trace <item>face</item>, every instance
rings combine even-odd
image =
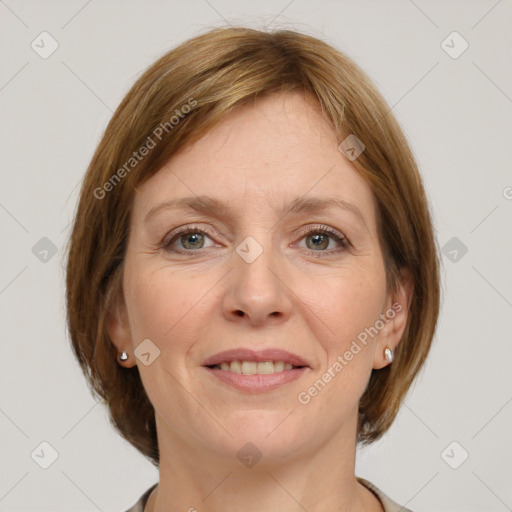
[[[349,160],[339,151],[335,133],[312,102],[297,92],[269,96],[233,114],[198,141],[178,154],[136,191],[123,277],[124,304],[111,319],[108,333],[118,349],[130,352],[130,366],[137,364],[146,392],[155,408],[159,434],[216,457],[234,456],[250,441],[270,460],[283,461],[293,456],[315,452],[321,444],[346,437],[354,444],[358,403],[373,369],[385,366],[384,346],[396,347],[405,323],[404,313],[390,307],[397,297],[388,296],[383,258],[377,234],[376,210],[371,190]],[[145,362],[132,354],[145,339],[143,349]],[[289,362],[293,368],[281,365],[262,362],[267,360]],[[236,352],[214,359],[218,353],[243,349],[247,352]],[[205,366],[224,361],[222,368]],[[232,360],[247,361],[238,366]]]

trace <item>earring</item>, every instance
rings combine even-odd
[[[388,347],[387,346],[384,350],[384,356],[386,360],[390,363],[392,363],[394,358],[392,350]]]
[[[124,362],[125,361],[129,358],[128,353],[127,355],[126,351],[123,351],[119,356],[119,360]]]

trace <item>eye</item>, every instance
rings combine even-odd
[[[185,226],[174,231],[164,238],[161,247],[165,250],[169,252],[185,253],[189,254],[192,252],[198,252],[199,249],[205,248],[205,238],[211,238],[207,235],[211,234],[208,230],[196,227],[197,226]],[[179,247],[175,247],[176,243]]]
[[[192,225],[178,228],[165,237],[159,246],[167,252],[190,255],[194,253],[202,254],[202,249],[216,246],[216,244],[205,245],[205,239],[209,239],[213,242],[212,237],[216,236],[208,229],[199,227]],[[311,226],[301,232],[301,241],[305,240],[307,249],[309,253],[319,257],[321,253],[333,254],[348,249],[350,244],[347,238],[341,233],[327,226]],[[341,248],[328,248],[336,244]]]
[[[319,253],[324,252],[330,253],[337,252],[347,249],[350,245],[348,239],[341,233],[327,226],[313,226],[302,232],[303,239],[305,239],[306,247],[311,252]],[[331,241],[336,245],[337,243],[342,249],[324,250],[329,248]]]

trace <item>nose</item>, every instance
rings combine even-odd
[[[255,238],[250,237],[241,243],[233,254],[233,267],[227,277],[226,291],[223,305],[224,315],[231,321],[244,321],[255,326],[270,322],[274,324],[283,322],[289,317],[292,306],[292,292],[284,271],[283,261],[278,252],[278,248],[271,248],[271,244],[260,244]],[[258,237],[261,241],[264,235]]]

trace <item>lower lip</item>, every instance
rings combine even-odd
[[[285,370],[271,374],[262,374],[246,375],[233,372],[227,370],[215,369],[204,367],[209,373],[223,382],[243,391],[254,392],[259,392],[270,391],[277,388],[282,385],[296,380],[302,376],[309,368],[305,367],[289,370]]]

